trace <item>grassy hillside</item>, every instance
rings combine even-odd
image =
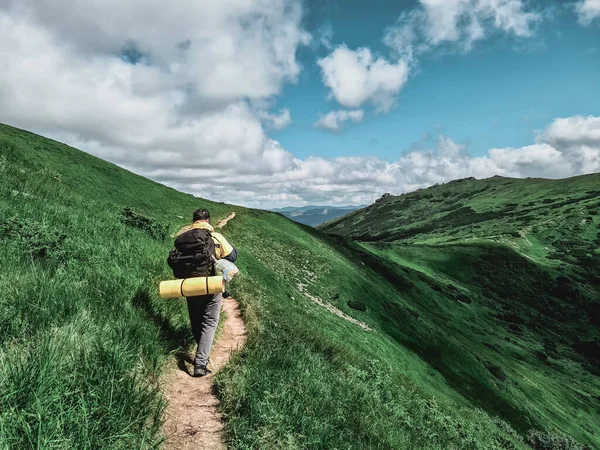
[[[391,242],[400,240],[405,243],[445,243],[475,239],[511,244],[523,237],[530,239],[529,245],[534,253],[547,253],[542,247],[550,244],[555,250],[571,243],[563,241],[573,236],[586,247],[598,239],[597,218],[600,213],[600,173],[560,180],[532,179],[515,179],[496,177],[482,180],[463,179],[402,195],[383,198],[368,207],[356,211],[322,225],[320,229],[328,232],[352,237],[364,241],[378,241]]]
[[[241,276],[232,289],[243,309],[249,333],[247,346],[216,379],[231,448],[423,448],[524,449],[530,444],[538,448],[583,448],[558,432],[570,433],[582,442],[598,446],[598,378],[590,372],[594,361],[579,357],[561,341],[547,351],[547,361],[531,356],[542,345],[526,323],[517,337],[509,328],[509,316],[496,318],[481,293],[468,304],[461,295],[484,287],[489,271],[456,270],[441,247],[422,253],[420,247],[370,244],[369,248],[341,237],[329,236],[273,213],[208,202],[161,186],[70,147],[0,124],[0,373],[0,448],[151,448],[161,445],[160,426],[164,404],[158,381],[166,356],[191,342],[184,302],[157,298],[157,281],[171,277],[165,259],[172,233],[184,225],[194,209],[207,206],[216,220],[236,211],[237,216],[223,231],[239,247]],[[482,255],[464,245],[464,262]]]
[[[406,273],[416,274],[431,289],[427,295],[414,296],[416,311],[430,310],[430,317],[437,317],[440,327],[501,380],[505,386],[497,395],[532,419],[552,424],[560,429],[599,445],[600,399],[600,311],[600,174],[560,180],[490,178],[485,180],[465,179],[403,195],[384,198],[372,205],[324,225],[322,230],[352,238],[372,258],[386,265],[393,276],[405,278]],[[456,375],[457,389],[484,393],[476,378],[465,386],[463,370],[452,367],[453,358],[446,355],[430,355],[425,358],[448,376]],[[413,332],[399,338],[420,353],[430,351],[428,341],[415,341]],[[407,290],[413,290],[415,285],[406,285]],[[482,395],[481,402],[490,401]]]

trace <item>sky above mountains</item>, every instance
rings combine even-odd
[[[267,208],[288,205],[369,203],[386,192],[399,193],[466,176],[562,177],[600,171],[600,0],[554,1],[496,0],[340,1],[236,0],[163,2],[156,0],[0,0],[0,121],[52,137],[178,189],[215,200]]]

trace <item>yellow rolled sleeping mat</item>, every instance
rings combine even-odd
[[[164,299],[198,296],[221,293],[225,291],[225,284],[222,276],[213,276],[209,277],[196,277],[192,278],[162,281],[159,286],[160,297]]]

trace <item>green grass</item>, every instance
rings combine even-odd
[[[250,337],[245,347],[215,379],[231,448],[325,448],[520,449],[550,439],[547,434],[524,436],[529,429],[571,434],[583,442],[599,445],[594,424],[598,422],[597,378],[587,371],[587,363],[559,342],[551,365],[527,360],[538,341],[533,333],[505,345],[506,322],[496,318],[481,289],[496,279],[455,268],[442,248],[418,260],[421,247],[390,248],[374,243],[365,246],[294,223],[278,214],[214,203],[175,191],[56,142],[0,125],[0,366],[0,448],[153,448],[161,445],[160,429],[165,403],[158,384],[167,356],[192,342],[183,301],[158,299],[156,283],[171,276],[165,261],[171,234],[184,225],[194,208],[207,207],[216,221],[234,211],[238,214],[223,231],[239,249],[241,275],[231,287],[243,310]],[[303,290],[373,328],[371,333],[315,304]],[[502,382],[486,366],[496,364],[508,377]],[[455,299],[477,290],[477,300],[467,304]],[[466,247],[464,259],[475,258],[480,250]],[[485,344],[498,345],[500,356]]]
[[[396,271],[409,270],[414,279],[412,307],[419,315],[418,329],[428,322],[437,331],[453,338],[447,340],[445,351],[439,352],[439,345],[431,350],[431,338],[419,339],[420,329],[410,330],[399,338],[423,355],[454,383],[456,388],[482,407],[493,407],[521,431],[550,424],[571,434],[594,441],[596,426],[600,418],[596,393],[600,388],[598,365],[577,352],[577,343],[598,340],[598,327],[592,323],[596,308],[597,290],[585,297],[590,286],[583,282],[571,282],[572,294],[579,293],[581,297],[566,298],[559,271],[541,267],[510,249],[497,245],[404,246],[396,244],[369,244],[363,246],[388,261]],[[489,370],[490,365],[500,367],[507,378],[489,384],[479,371],[482,366]]]
[[[445,243],[470,239],[497,242],[509,245],[523,244],[523,236],[537,237],[549,245],[560,246],[561,239],[574,236],[585,245],[597,244],[598,224],[600,220],[600,173],[559,180],[533,179],[514,179],[497,177],[481,180],[467,179],[388,198],[319,226],[322,231],[356,238],[365,241],[379,241],[392,242],[400,240],[405,243]]]
[[[421,354],[443,374],[456,382],[455,388],[480,406],[495,410],[520,431],[528,427],[554,427],[595,445],[600,445],[597,429],[600,418],[599,390],[600,310],[600,196],[600,174],[561,180],[491,178],[486,180],[467,179],[384,200],[319,227],[324,231],[350,237],[399,277],[412,276],[415,283],[406,285],[413,302],[412,310],[423,323],[432,323],[435,330],[449,336],[446,352],[439,352],[439,344],[431,348],[431,338],[419,338],[419,331],[411,329],[398,338]],[[497,386],[484,386],[484,377],[468,368],[482,365],[506,379]],[[397,328],[407,327],[401,316]],[[471,362],[460,355],[472,355]]]

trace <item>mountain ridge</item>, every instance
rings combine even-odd
[[[333,220],[357,209],[365,207],[363,206],[342,206],[338,207],[332,206],[320,206],[308,205],[301,207],[287,207],[269,210],[271,211],[279,213],[290,219],[308,226],[318,226],[323,223]]]

